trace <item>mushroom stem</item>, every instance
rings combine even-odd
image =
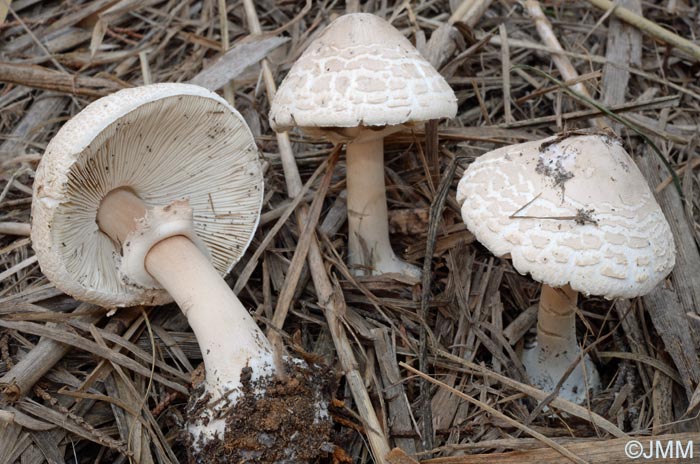
[[[245,308],[211,264],[208,259],[191,240],[183,236],[172,236],[157,243],[148,251],[145,261],[146,270],[176,301],[193,329],[202,353],[206,371],[205,384],[213,399],[217,399],[239,387],[241,371],[244,367],[251,367],[254,379],[274,373],[274,359],[271,345]],[[97,217],[100,229],[116,242],[120,244],[124,243],[128,235],[137,228],[137,221],[146,215],[147,207],[134,193],[125,189],[118,189],[109,193],[102,202]]]
[[[539,304],[537,330],[537,344],[539,349],[558,359],[566,357],[569,363],[578,355],[579,349],[576,339],[575,320],[575,309],[577,301],[578,293],[567,286],[560,288],[553,288],[547,285],[542,285]]]
[[[98,210],[97,221],[99,228],[115,242],[121,246],[125,241],[128,234],[135,230],[137,226],[136,221],[146,215],[147,208],[140,198],[127,188],[118,188],[108,193],[103,199]]]
[[[347,191],[347,202],[349,233],[349,244],[348,259],[353,271],[357,275],[378,275],[386,273],[399,273],[416,278],[420,278],[420,269],[402,261],[395,255],[389,240],[388,218],[384,172],[384,160],[383,137],[377,137],[357,142],[348,142],[346,149]]]
[[[543,284],[541,292],[538,312],[537,343],[535,347],[523,351],[522,360],[531,382],[546,392],[552,392],[572,363],[578,363],[560,389],[560,396],[576,403],[583,403],[586,399],[586,388],[596,391],[600,388],[600,384],[598,372],[589,357],[585,355],[582,362],[577,359],[581,351],[576,341],[575,318],[578,293],[567,286],[556,289]]]
[[[174,236],[159,242],[151,248],[146,257],[146,269],[169,293],[177,303],[194,331],[204,360],[208,390],[216,397],[240,386],[241,370],[246,367],[252,368],[253,378],[273,374],[275,367],[272,347],[247,310],[207,259],[192,241],[182,236]]]

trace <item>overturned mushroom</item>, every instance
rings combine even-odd
[[[140,304],[154,305],[176,300],[198,339],[206,370],[202,395],[191,410],[188,425],[193,454],[199,462],[227,462],[218,450],[240,438],[230,424],[231,410],[245,398],[266,398],[266,386],[274,383],[277,367],[270,343],[220,275],[228,273],[250,243],[258,221],[262,199],[263,181],[254,139],[241,116],[220,97],[200,87],[182,84],[159,84],[121,91],[94,102],[64,125],[50,143],[38,169],[34,185],[32,241],[43,272],[58,288],[79,299],[113,308]],[[295,462],[304,460],[289,443],[268,435],[264,445],[251,449],[244,443],[235,447],[240,456],[252,459],[268,454]],[[323,407],[318,404],[318,393],[309,388],[307,398],[299,403],[314,412],[308,427],[315,428],[316,436],[298,438],[321,442],[329,426]]]
[[[522,359],[531,382],[546,391],[553,391],[568,368],[576,362],[576,367],[562,386],[559,396],[580,403],[586,399],[587,389],[597,390],[600,385],[597,371],[587,354],[581,362],[581,352],[575,336],[575,311],[578,292],[608,298],[631,298],[648,293],[671,271],[675,260],[675,249],[670,228],[640,171],[617,139],[608,135],[595,134],[575,136],[564,135],[502,148],[483,155],[469,166],[458,186],[457,199],[462,206],[462,218],[478,240],[498,257],[509,256],[516,270],[542,283],[538,317],[537,346],[524,351]]]
[[[387,273],[400,273],[417,279],[421,274],[418,268],[400,260],[390,246],[384,173],[383,138],[392,133],[428,120],[455,116],[458,103],[453,91],[443,78],[419,53],[401,33],[384,20],[371,14],[355,13],[339,17],[312,43],[296,62],[280,86],[270,110],[270,124],[275,131],[283,131],[296,126],[308,132],[325,136],[334,143],[347,143],[347,193],[349,234],[348,261],[357,275],[375,275]]]

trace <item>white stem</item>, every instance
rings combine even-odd
[[[347,202],[349,233],[349,264],[356,267],[355,271],[357,275],[378,275],[386,273],[399,273],[416,278],[420,278],[420,269],[402,261],[396,257],[389,240],[388,219],[384,173],[383,139],[379,137],[370,140],[359,142],[348,142],[346,150],[347,190]]]
[[[160,241],[152,247],[146,256],[145,268],[169,293],[181,308],[194,332],[200,347],[206,368],[206,385],[214,400],[220,398],[223,394],[239,387],[241,370],[245,367],[252,368],[252,377],[256,378],[274,373],[274,359],[271,345],[248,312],[201,251],[188,239],[182,236],[174,236]],[[112,192],[102,201],[97,218],[100,229],[118,243],[124,243],[128,234],[137,227],[136,222],[146,214],[146,207],[136,195],[124,188]]]
[[[206,370],[206,383],[209,391],[216,397],[241,386],[240,375],[243,368],[248,367],[252,369],[253,379],[274,373],[274,359],[271,345],[241,302],[203,254],[190,240],[182,236],[176,236],[163,240],[152,247],[146,257],[146,269],[169,293],[178,304],[193,330],[201,350]]]
[[[539,303],[537,335],[537,344],[534,348],[524,351],[522,360],[531,382],[545,391],[552,392],[572,363],[579,362],[561,387],[560,396],[576,403],[583,403],[586,399],[586,389],[597,391],[600,387],[599,374],[587,354],[582,361],[577,359],[581,351],[576,340],[575,313],[578,293],[567,286],[556,289],[543,284]]]
[[[537,335],[538,348],[554,360],[561,360],[567,363],[566,367],[578,356],[579,348],[576,340],[575,315],[575,309],[577,302],[578,293],[568,286],[556,289],[543,284],[541,291],[538,314]]]

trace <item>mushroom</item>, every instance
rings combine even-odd
[[[218,448],[217,443],[231,438],[223,413],[245,394],[247,384],[257,386],[251,394],[264,397],[265,387],[278,372],[271,344],[223,279],[246,250],[257,226],[263,195],[263,179],[255,141],[243,118],[222,98],[201,87],[184,84],[157,84],[121,91],[93,102],[61,128],[48,146],[36,173],[32,211],[32,242],[43,272],[57,287],[76,298],[111,308],[136,305],[157,305],[176,300],[196,335],[206,368],[202,394],[190,414],[188,427],[195,457],[200,451]]]
[[[480,157],[469,166],[458,185],[457,197],[465,224],[478,240],[498,257],[510,257],[515,270],[543,283],[539,303],[536,346],[523,352],[522,360],[531,382],[545,391],[552,392],[571,364],[578,363],[558,392],[560,396],[578,403],[586,401],[587,388],[597,391],[600,386],[599,375],[588,355],[582,357],[575,333],[575,311],[578,293],[603,296],[607,299],[636,297],[648,293],[670,273],[675,261],[675,248],[670,227],[640,171],[617,138],[605,134],[563,135],[497,149]]]
[[[338,17],[309,46],[293,66],[279,88],[270,110],[270,124],[275,131],[282,132],[296,126],[312,134],[325,136],[334,143],[346,143],[347,198],[349,231],[348,260],[355,275],[378,275],[388,273],[399,273],[417,279],[421,273],[417,267],[401,261],[392,250],[389,237],[384,170],[383,140],[387,135],[427,120],[456,116],[457,104],[455,94],[439,73],[429,64],[400,32],[384,20],[371,14],[355,13]]]

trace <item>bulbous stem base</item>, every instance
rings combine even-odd
[[[568,286],[556,289],[543,285],[539,305],[537,339],[536,346],[522,352],[522,361],[531,383],[545,392],[552,392],[571,364],[576,362],[581,350],[576,340],[575,323],[575,308],[578,294]],[[596,392],[600,390],[600,380],[598,372],[590,357],[585,354],[583,362],[579,362],[563,384],[559,392],[559,396],[580,405],[586,401],[588,391]]]
[[[388,218],[384,171],[383,137],[360,142],[349,142],[346,149],[347,159],[347,201],[349,232],[349,247],[348,258],[351,269],[355,275],[379,275],[389,273],[398,273],[414,279],[420,279],[421,272],[419,268],[399,259],[392,249],[389,238]]]

